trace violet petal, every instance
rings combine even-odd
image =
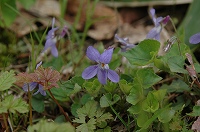
[[[150,33],[148,33],[146,38],[149,39],[155,39],[159,41],[158,37],[159,39],[158,34],[159,36],[162,29],[161,25],[157,27],[155,27],[148,32]]]
[[[153,8],[150,9],[150,14],[154,23],[155,24],[156,24],[155,11],[155,9]]]
[[[47,91],[43,90],[43,86],[41,85],[39,85],[39,90],[40,94],[43,94],[41,95],[46,96],[46,92]]]
[[[46,51],[46,50],[54,45],[56,45],[56,41],[51,39],[47,39],[46,43],[45,44],[45,48],[44,46],[43,52]]]
[[[108,77],[111,81],[117,83],[115,82],[119,82],[119,76],[115,71],[108,69]]]
[[[113,52],[113,49],[115,48],[110,48],[106,50],[100,55],[99,61],[102,63],[107,64],[111,61],[111,60]]]
[[[200,33],[199,33],[192,35],[189,40],[190,43],[192,44],[196,44],[200,43]]]
[[[67,34],[68,30],[67,26],[64,26],[60,35],[61,39],[62,38]]]
[[[35,95],[39,93],[43,95],[44,96],[46,96],[46,93],[44,89],[43,91],[43,86],[39,84],[39,88],[38,91],[37,91],[32,95]]]
[[[55,28],[52,28],[52,29],[48,31],[48,33],[46,37],[46,39],[51,39],[55,38],[55,34],[56,36],[55,31],[58,30],[58,27]]]
[[[87,48],[86,55],[90,60],[94,61],[99,62],[99,59],[100,55],[99,51],[94,48],[93,46],[90,46]]]
[[[54,27],[55,21],[55,17],[53,17],[52,22],[52,29]]]
[[[38,83],[34,82],[32,82],[28,84],[24,84],[23,87],[22,87],[25,92],[31,91],[35,89]],[[28,89],[29,87],[29,91]]]
[[[130,44],[128,42],[128,38],[120,38],[116,33],[115,35],[115,39],[117,39],[121,44],[125,45]]]
[[[90,79],[94,77],[96,75],[99,68],[98,69],[98,65],[93,65],[95,66],[90,66],[85,69],[82,74],[82,78],[85,79]]]
[[[97,75],[99,82],[104,85],[105,84],[107,83],[107,70],[105,69],[99,69]]]
[[[56,45],[52,45],[51,48],[51,53],[54,57],[58,57],[58,51]]]
[[[167,16],[164,18],[163,18],[162,22],[165,26],[167,24],[170,19],[170,16],[169,15]]]

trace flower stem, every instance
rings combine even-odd
[[[32,97],[30,96],[32,96],[30,91],[29,88],[29,84],[28,87],[28,91],[29,105],[29,111],[30,109],[29,114],[29,120],[31,126],[32,124],[32,108],[31,99]]]
[[[66,114],[64,110],[55,98],[50,89],[48,89],[49,92],[51,96],[54,101],[58,106],[60,110],[63,114],[65,117],[66,121],[70,122],[72,124],[71,120],[70,119],[67,114]]]
[[[179,35],[175,25],[172,19],[170,17],[170,20],[174,29],[175,32],[177,36],[177,38],[179,38]],[[180,56],[182,56],[180,46],[180,40],[178,39],[178,47],[180,54]]]

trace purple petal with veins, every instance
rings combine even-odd
[[[97,73],[99,69],[98,65],[93,65],[95,66],[90,66],[85,69],[82,74],[82,78],[85,79],[90,79],[94,77]]]
[[[97,76],[100,83],[104,85],[107,83],[107,70],[103,69],[99,69],[101,70],[98,70]]]
[[[99,62],[99,59],[100,55],[99,51],[94,48],[95,47],[90,46],[87,48],[86,55],[90,60],[94,61]]]
[[[51,48],[51,53],[54,57],[58,57],[58,51],[56,45],[52,45]]]
[[[108,69],[108,77],[111,81],[117,83],[115,82],[119,82],[119,76],[115,71]]]
[[[108,64],[111,60],[113,52],[113,49],[115,48],[111,48],[107,49],[100,55],[99,60],[101,63]]]

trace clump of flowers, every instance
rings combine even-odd
[[[110,69],[108,64],[110,63],[112,57],[113,51],[114,48],[109,48],[105,50],[101,55],[98,50],[91,46],[90,46],[87,48],[86,55],[89,59],[98,63],[97,65],[90,66],[85,69],[82,74],[82,77],[85,79],[90,79],[97,75],[98,79],[101,84],[106,84],[107,82],[107,78],[111,80],[111,81],[116,83],[117,82],[119,81],[119,75],[114,71]]]
[[[155,9],[153,8],[151,9],[150,10],[150,14],[152,18],[153,22],[155,26],[154,28],[150,30],[146,37],[148,39],[155,39],[159,41],[160,39],[160,34],[161,32],[163,27],[167,24],[170,19],[170,16],[169,15],[163,18],[164,17],[157,17],[156,19],[155,13]]]
[[[57,41],[62,38],[67,34],[68,30],[66,26],[65,26],[60,30],[59,31],[59,27],[55,27],[54,29],[55,19],[56,18],[53,18],[52,23],[52,28],[48,33],[46,39],[46,41],[45,46],[43,51],[45,51],[49,48],[51,48],[51,53],[54,57],[58,57],[58,51],[56,45]]]
[[[135,47],[137,45],[133,44],[130,43],[128,38],[120,38],[116,33],[115,35],[115,39],[119,41],[121,45],[121,51],[123,52],[127,51],[127,50]]]
[[[19,73],[17,76],[17,80],[18,84],[22,84],[24,86],[22,87],[25,92],[32,91],[38,86],[38,90],[35,94],[41,93],[44,97],[46,94],[45,90],[46,90],[50,89],[54,87],[58,87],[57,81],[58,82],[60,78],[60,73],[58,71],[54,70],[53,69],[48,67],[49,68],[43,68],[42,66],[38,66],[34,72],[35,73]]]

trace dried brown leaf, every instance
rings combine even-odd
[[[45,89],[49,89],[53,87],[58,87],[58,84],[57,83],[61,77],[59,72],[55,70],[52,70],[54,69],[47,67],[49,68],[44,68],[41,66],[39,67],[35,70],[35,75],[36,73],[38,77],[38,81],[37,82],[45,87],[43,88]]]
[[[192,57],[189,53],[187,53],[185,54],[188,60],[191,65],[194,65]]]
[[[35,72],[38,76],[40,79],[40,80],[44,80],[52,83],[59,81],[60,77],[60,73],[58,71],[54,70],[53,69],[48,67],[49,68],[37,67],[39,68],[35,70]]]
[[[90,28],[87,35],[96,40],[110,39],[113,37],[116,30],[122,23],[122,19],[120,15],[116,12],[113,9],[101,4],[97,3],[97,4],[95,7],[94,12],[89,12],[89,13],[93,13],[92,17],[91,15],[93,21],[95,21],[92,26],[92,28]],[[77,15],[80,5],[81,7],[80,16],[81,16],[79,20],[78,25],[76,25],[76,29],[81,30],[83,30],[85,26],[87,14],[88,12],[87,11],[91,11],[92,9],[92,2],[88,0],[69,0],[67,6],[67,10],[65,18],[68,21],[73,24],[76,18],[76,13]],[[80,4],[83,3],[82,5]]]
[[[197,120],[193,123],[192,128],[192,130],[195,130],[200,131],[200,115]]]
[[[30,73],[20,73],[15,77],[17,78],[17,82],[20,83],[26,83],[35,82],[33,81],[37,80],[37,74],[33,73],[29,74]]]
[[[192,67],[186,66],[186,70],[187,70],[189,75],[190,75],[193,80],[196,79],[197,79],[197,74],[194,68]]]

